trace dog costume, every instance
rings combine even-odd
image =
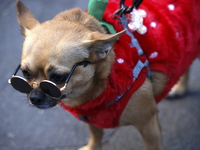
[[[200,19],[199,15],[200,9],[200,1],[176,0],[164,0],[160,1],[150,0],[144,0],[139,9],[144,9],[147,15],[144,19],[144,24],[148,31],[144,34],[140,34],[136,32],[132,32],[128,27],[130,20],[127,19],[127,15],[122,17],[118,18],[113,15],[119,8],[119,1],[113,0],[90,0],[88,13],[94,16],[108,32],[113,33],[121,31],[124,29],[129,29],[119,39],[114,46],[114,51],[116,55],[115,62],[111,69],[111,73],[108,79],[106,88],[102,94],[97,98],[89,101],[77,107],[73,108],[66,106],[64,103],[60,102],[62,108],[72,113],[78,119],[94,125],[101,128],[113,128],[119,125],[119,119],[130,98],[139,87],[144,83],[145,79],[149,74],[148,70],[161,71],[167,75],[167,82],[164,91],[155,97],[157,103],[166,96],[172,87],[187,70],[195,58],[200,55]],[[131,6],[132,0],[127,0],[125,4],[127,6]]]

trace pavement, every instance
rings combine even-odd
[[[16,19],[15,6],[15,0],[0,0],[0,82],[0,150],[76,150],[87,143],[89,136],[88,130],[84,123],[77,120],[67,112],[62,110],[59,106],[48,110],[40,110],[29,105],[26,96],[14,90],[7,82],[13,73],[20,61],[23,38],[20,33],[19,26]],[[200,150],[200,70],[200,61],[195,61],[192,66],[188,93],[184,98],[172,100],[164,100],[158,104],[159,111],[159,117],[162,128],[163,146],[165,150]],[[134,127],[130,126],[126,127],[121,127],[114,129],[109,129],[105,130],[105,135],[103,141],[103,150],[144,150],[143,142],[139,133]],[[25,5],[29,7],[37,19],[41,22],[52,18],[61,11],[75,7],[80,7],[85,10],[87,8],[88,0],[27,0],[21,0]]]

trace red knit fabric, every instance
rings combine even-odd
[[[185,0],[163,0],[159,1],[151,0],[145,0],[141,5],[140,9],[144,9],[147,13],[147,17],[143,20],[148,29],[147,33],[143,35],[140,35],[134,31],[134,34],[137,38],[144,52],[150,63],[150,69],[164,72],[168,76],[166,87],[162,93],[156,97],[156,102],[158,102],[165,97],[171,88],[178,80],[182,74],[186,72],[187,69],[194,59],[200,55],[200,19],[199,15],[200,5],[200,1],[195,0],[191,1]],[[139,57],[136,48],[131,48],[130,45],[131,39],[127,34],[123,34],[113,47],[116,54],[116,60],[111,70],[111,73],[107,82],[107,86],[105,90],[98,98],[89,101],[75,108],[70,108],[60,101],[60,105],[66,110],[72,113],[75,117],[79,119],[77,115],[79,114],[88,116],[89,121],[94,125],[101,128],[112,128],[118,126],[120,116],[132,94],[142,85],[146,77],[147,68],[143,69],[138,78],[134,83],[132,71],[138,60],[145,61],[145,57]],[[122,30],[122,25],[119,24],[119,20],[114,18],[113,14],[119,7],[119,1],[113,0],[109,0],[107,7],[103,16],[103,20],[113,25],[117,32]],[[112,101],[125,92],[127,93],[117,102],[110,106],[106,107],[107,104]],[[174,10],[169,10],[168,5],[171,4],[174,6]],[[125,5],[130,6],[132,0],[127,0]],[[117,63],[119,58],[123,59],[124,63]],[[127,92],[127,87],[132,87]],[[153,21],[155,26],[151,26]],[[156,52],[157,56],[154,55]]]
[[[167,95],[170,90],[175,83],[179,80],[180,76],[184,74],[195,58],[200,55],[200,19],[199,15],[200,9],[200,1],[196,0],[188,1],[190,0],[144,0],[139,9],[143,9],[147,12],[147,16],[144,20],[144,25],[146,25],[148,29],[147,34],[141,35],[136,32],[134,34],[138,40],[140,44],[150,63],[150,69],[164,72],[168,77],[165,90],[161,94],[156,97],[156,102],[158,102]],[[106,10],[102,19],[113,25],[117,31],[121,31],[120,27],[117,22],[113,17],[113,13],[119,8],[119,1],[113,0],[109,0]],[[126,0],[126,5],[131,7],[132,0]],[[156,52],[158,56],[154,58],[150,57]],[[152,22],[155,25],[157,26],[152,26]],[[172,10],[170,10],[170,5],[171,7]]]

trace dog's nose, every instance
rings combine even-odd
[[[50,108],[56,106],[58,102],[58,100],[47,96],[46,95],[40,88],[36,88],[32,90],[29,95],[29,99],[30,103],[37,107],[37,108],[44,109]]]
[[[30,100],[33,105],[41,105],[43,100],[39,97],[37,96],[34,96],[30,97]]]
[[[44,104],[46,96],[45,98],[45,95],[40,89],[36,88],[37,89],[33,89],[30,94],[30,98],[29,96],[30,100],[30,101],[33,105],[37,105],[36,106]]]

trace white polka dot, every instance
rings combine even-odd
[[[151,22],[150,26],[154,28],[156,28],[157,25],[156,22]]]
[[[124,63],[124,59],[120,58],[117,59],[118,63],[122,64],[120,63]]]
[[[154,52],[148,57],[152,59],[157,57],[158,56],[158,52]]]
[[[169,4],[168,7],[169,10],[173,11],[175,8],[175,6],[173,4]]]
[[[179,38],[179,32],[176,32],[175,34],[176,38]]]

